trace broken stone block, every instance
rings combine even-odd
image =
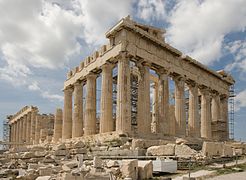
[[[153,164],[151,160],[149,161],[138,161],[138,179],[149,179],[153,177]]]
[[[29,159],[34,157],[35,156],[33,152],[24,152],[24,154],[20,157],[24,159]]]
[[[223,151],[223,143],[219,142],[203,142],[202,153],[203,156],[218,156],[222,155]]]
[[[231,146],[231,145],[224,144],[223,148],[223,152],[222,156],[230,156],[228,157],[233,156],[233,150]]]
[[[55,145],[53,148],[54,151],[61,150],[66,150],[66,146],[63,142],[62,144]]]
[[[78,162],[74,160],[72,161],[71,161],[67,163],[63,164],[65,165],[71,169],[78,167]]]
[[[119,162],[115,160],[109,160],[107,163],[107,167],[109,168],[114,167],[119,167]]]
[[[175,148],[175,155],[178,156],[193,156],[193,155],[197,154],[197,150],[196,152],[193,148],[192,150],[189,146],[182,144],[180,145],[176,145]]]
[[[37,180],[48,180],[52,177],[50,176],[40,176],[35,179]]]
[[[175,151],[175,144],[166,144],[168,145],[152,146],[147,149],[147,155],[158,156],[170,156],[174,155]]]
[[[176,140],[176,144],[178,144],[178,145],[187,143],[187,140],[186,140],[182,138],[177,138]]]
[[[78,141],[73,144],[73,148],[81,148],[85,147],[85,145],[82,141]]]
[[[38,169],[39,175],[40,176],[48,176],[52,175],[52,168],[48,167],[41,167]]]
[[[96,168],[102,168],[102,163],[103,163],[102,159],[96,156],[93,158],[93,167]]]
[[[93,173],[89,172],[91,173],[87,173],[84,178],[86,179],[84,180],[111,180],[110,175],[107,173]]]
[[[138,178],[138,161],[137,159],[134,159],[130,160],[122,160],[122,164],[121,169],[123,179],[124,178],[132,178],[132,180],[137,180]]]
[[[69,154],[68,150],[61,149],[63,150],[58,150],[54,151],[54,155],[57,156],[65,156]]]

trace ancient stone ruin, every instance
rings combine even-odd
[[[84,178],[98,175],[98,179],[103,179],[105,173],[110,171],[115,177],[137,179],[152,178],[153,166],[151,160],[155,157],[195,158],[197,161],[206,157],[219,156],[231,156],[245,153],[246,145],[229,141],[228,107],[229,89],[235,82],[232,76],[223,71],[213,71],[165,42],[165,31],[158,28],[137,23],[127,17],[121,20],[105,33],[110,43],[103,46],[81,62],[78,66],[68,72],[64,85],[64,110],[58,108],[54,115],[38,114],[38,107],[25,107],[13,116],[9,116],[11,150],[7,154],[10,159],[16,159],[16,156],[34,163],[41,161],[45,164],[50,163],[52,168],[39,166],[39,174],[48,175],[60,173],[61,179],[74,179],[74,173]],[[12,154],[24,147],[34,154],[25,155],[21,154],[17,155]],[[69,159],[77,158],[80,154],[79,162],[64,163]],[[148,161],[142,162],[135,159],[145,156]],[[71,172],[73,168],[78,166],[83,168],[76,172]],[[122,161],[116,161],[111,158],[121,159]],[[130,161],[128,157],[136,157]],[[86,160],[86,164],[80,159]],[[58,165],[61,169],[55,169]]]

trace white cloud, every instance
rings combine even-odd
[[[217,60],[221,57],[222,53],[221,51],[225,35],[235,31],[241,31],[245,29],[246,25],[246,21],[243,20],[246,18],[246,13],[245,9],[246,5],[246,0],[225,0],[221,1],[203,0],[204,1],[196,0],[189,0],[183,1],[179,0],[170,14],[168,18],[170,25],[167,29],[167,41],[171,44],[205,64],[211,64]]]
[[[230,71],[234,69],[238,69],[240,72],[245,73],[246,73],[246,40],[239,40],[232,42],[228,44],[225,48],[232,54],[234,58],[234,62],[232,64],[228,64],[226,67],[226,70]]]
[[[82,14],[83,14],[82,22],[84,27],[84,37],[86,42],[90,44],[96,45],[100,45],[104,43],[105,43],[105,32],[115,23],[120,19],[130,14],[131,13],[131,9],[132,1],[130,0],[106,0],[108,1],[102,0],[80,0]]]
[[[148,22],[150,22],[154,20],[165,20],[166,16],[165,8],[165,4],[164,0],[139,0],[137,3],[137,17],[138,17]]]
[[[236,97],[235,98],[235,110],[237,111],[244,107],[246,107],[246,89],[238,93]]]

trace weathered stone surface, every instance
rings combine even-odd
[[[66,150],[66,146],[63,142],[62,144],[55,145],[53,148],[54,151],[61,150]]]
[[[109,160],[107,163],[107,167],[109,168],[114,167],[119,167],[119,162],[115,160]]]
[[[111,179],[109,174],[107,173],[87,173],[84,178],[86,179],[84,180],[100,180],[98,179],[103,180],[110,180]]]
[[[175,144],[166,144],[168,145],[155,146],[149,147],[147,150],[147,155],[160,156],[170,156],[174,155],[175,151]]]
[[[223,156],[230,156],[228,157],[233,156],[233,150],[231,146],[231,145],[224,144],[223,149],[222,157]]]
[[[68,162],[63,165],[65,165],[71,169],[78,167],[78,162],[74,160],[69,162]]]
[[[51,176],[40,176],[35,179],[37,180],[50,180]]]
[[[223,151],[223,143],[219,142],[206,142],[206,140],[203,144],[202,150],[202,154],[205,156],[215,156],[222,155]]]
[[[189,146],[182,144],[180,145],[176,145],[175,148],[175,155],[178,156],[191,156],[196,154],[198,152],[196,151],[195,150],[190,148]]]
[[[95,156],[93,160],[93,167],[96,168],[102,168],[102,163],[103,163],[102,159],[96,156]]]
[[[138,160],[134,159],[132,160],[122,160],[121,170],[122,174],[122,177],[125,178],[132,178],[132,180],[137,180],[138,178]]]
[[[187,143],[187,140],[186,140],[182,138],[177,138],[176,140],[176,144],[183,144]]]
[[[22,156],[23,159],[27,159],[31,158],[35,156],[33,152],[24,152],[24,154]]]
[[[54,155],[57,156],[65,156],[69,154],[69,151],[67,150],[61,149],[63,150],[58,150],[54,151]]]
[[[74,143],[73,148],[81,148],[85,147],[85,145],[82,141],[78,141]]]
[[[152,161],[138,161],[138,179],[149,179],[153,177],[153,165]]]
[[[38,171],[40,176],[48,176],[52,175],[52,169],[49,167],[39,167]]]

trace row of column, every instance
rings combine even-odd
[[[37,111],[32,111],[24,115],[13,123],[11,124],[10,125],[10,138],[11,142],[14,142],[18,144],[25,143],[31,143],[34,141],[35,137],[35,129],[36,117]]]
[[[85,111],[83,108],[83,86],[82,82],[76,82],[73,86],[64,89],[64,103],[63,122],[61,109],[58,114],[59,123],[57,132],[62,132],[57,135],[56,139],[60,138],[65,139],[77,137],[84,135],[91,135],[96,133],[96,82],[97,74],[89,73],[86,77],[86,102]],[[157,91],[154,118],[157,125],[156,131],[165,135],[186,135],[186,123],[185,100],[184,91],[185,93],[185,80],[179,76],[174,77],[175,87],[175,117],[176,121],[175,125],[169,120],[169,84],[167,72],[163,69],[157,71],[158,76]],[[197,84],[193,82],[186,83],[189,87],[188,136],[197,137],[211,138],[211,125],[212,119],[223,119],[227,122],[226,112],[222,113],[222,106],[224,109],[227,105],[226,102],[223,104],[218,102],[219,95],[214,97],[211,103],[211,94],[207,88],[198,88]],[[125,54],[121,54],[118,60],[117,93],[116,122],[116,131],[119,132],[131,134],[131,114],[130,71],[129,60]],[[137,118],[138,130],[139,134],[151,133],[150,96],[150,73],[149,75],[150,66],[144,62],[138,65],[141,75],[139,80],[138,91]],[[112,70],[113,66],[109,64],[102,65],[102,71],[100,123],[100,133],[113,131],[112,104]],[[198,99],[199,93],[201,96],[201,110],[199,118],[199,106]],[[173,132],[173,125],[175,128],[175,132]],[[199,119],[201,123],[199,127]]]

